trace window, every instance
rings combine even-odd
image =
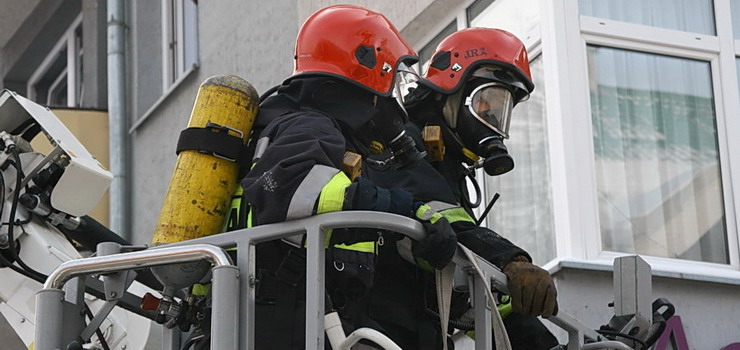
[[[198,63],[197,8],[197,3],[193,0],[162,0],[163,28],[163,87],[165,91],[180,78],[193,68]]]
[[[600,223],[604,250],[729,264],[713,94],[710,67],[708,62],[589,45],[588,49],[591,86],[591,107]]]
[[[604,0],[579,0],[579,8],[582,15],[611,19],[626,22],[710,35],[715,35],[714,10],[712,0],[624,0],[620,1]]]
[[[736,40],[740,39],[740,1],[736,0],[731,0],[730,3],[731,7],[732,23],[734,37]]]
[[[82,16],[80,15],[74,20],[72,24],[34,72],[28,81],[27,92],[28,98],[38,103],[51,107],[79,107],[84,97],[82,69],[83,50],[82,43]]]
[[[502,29],[512,33],[525,43],[525,45],[530,46],[540,37],[539,30],[540,16],[539,1],[503,0],[496,0],[489,6],[483,8],[484,3],[491,1],[480,0],[469,7],[468,11],[468,15],[470,27],[485,27]]]
[[[736,73],[738,81],[739,86],[740,84],[740,58],[736,57],[735,59],[736,65]]]
[[[487,198],[493,198],[496,192],[502,194],[488,217],[488,227],[500,233],[530,253],[536,263],[543,264],[555,258],[555,242],[551,190],[548,136],[546,117],[542,59],[538,58],[531,61],[530,68],[536,88],[528,101],[520,103],[514,108],[510,128],[510,138],[505,142],[516,166],[510,173],[495,177],[485,176],[485,189]]]

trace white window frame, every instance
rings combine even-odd
[[[82,14],[80,13],[53,47],[33,73],[27,82],[26,91],[27,98],[33,101],[37,101],[38,96],[36,96],[35,87],[44,76],[62,51],[67,48],[67,64],[65,70],[60,73],[55,80],[49,87],[49,93],[56,87],[66,82],[67,88],[67,107],[75,107],[79,105],[81,95],[78,96],[78,87],[80,83],[81,72],[79,71],[80,53],[81,48],[75,37],[75,31],[81,26],[82,20]],[[41,103],[49,104],[49,96]]]
[[[691,33],[580,15],[577,0],[545,1],[546,8],[543,13],[543,51],[550,64],[545,65],[548,115],[560,115],[559,121],[552,117],[551,141],[552,157],[553,171],[554,202],[558,255],[566,260],[584,261],[594,265],[611,266],[614,257],[626,254],[602,250],[599,221],[587,59],[587,44],[700,60],[710,63],[717,132],[729,257],[729,265],[689,260],[644,256],[659,275],[702,279],[708,277],[740,281],[740,251],[738,244],[737,209],[740,205],[740,172],[732,169],[740,169],[740,140],[728,136],[729,130],[740,130],[740,120],[728,117],[739,114],[740,106],[735,60],[735,56],[740,54],[740,41],[733,40],[729,0],[714,0],[717,36]],[[565,169],[570,172],[565,177]]]

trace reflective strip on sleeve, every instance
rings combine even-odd
[[[350,186],[351,182],[344,172],[338,171],[332,178],[322,189],[319,197],[319,201],[317,209],[317,214],[339,211],[343,208],[345,196],[345,191],[348,186]]]
[[[458,205],[454,204],[447,203],[439,201],[432,201],[425,203],[427,205],[433,210],[436,212],[441,212],[441,211],[449,209],[458,207]]]
[[[344,172],[339,171],[333,176],[331,180],[321,191],[317,208],[317,214],[340,211],[343,209],[346,188],[351,185],[351,181]],[[366,241],[348,245],[344,244],[337,244],[332,247],[334,248],[365,253],[376,253],[375,241]],[[326,233],[325,247],[329,247],[332,231],[330,230]]]
[[[446,209],[439,212],[442,216],[446,218],[450,224],[461,221],[467,221],[475,224],[475,221],[463,208],[459,207],[454,207],[456,208]]]
[[[286,220],[292,220],[310,216],[319,195],[325,187],[339,171],[338,169],[323,165],[314,165],[296,190],[291,200],[286,216]]]
[[[340,211],[343,209],[346,188],[351,184],[351,181],[344,172],[338,171],[326,185],[321,190],[317,207],[317,214]],[[325,247],[329,246],[333,230],[329,230],[326,235],[325,240]]]
[[[444,216],[434,211],[429,205],[423,204],[417,210],[415,214],[417,218],[423,221],[431,221],[429,222],[434,223],[438,220]]]
[[[256,162],[264,153],[268,146],[270,142],[270,138],[268,137],[261,137],[257,142],[255,146],[255,150],[253,158],[253,162]]]

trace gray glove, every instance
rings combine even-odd
[[[503,272],[508,276],[508,285],[512,302],[513,311],[519,313],[534,316],[541,316],[545,318],[556,315],[558,310],[557,299],[557,292],[551,277],[547,271],[533,264],[526,257],[520,256],[514,258],[504,267]]]

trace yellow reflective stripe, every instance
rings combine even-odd
[[[243,190],[240,184],[232,196],[230,204],[230,208],[227,214],[223,224],[221,232],[225,232],[229,230],[237,228],[240,222],[240,218],[242,201]],[[232,223],[234,223],[234,227],[230,227]]]
[[[375,242],[359,242],[351,245],[339,244],[334,245],[334,249],[335,248],[346,250],[362,252],[367,253],[375,253]]]
[[[198,296],[206,296],[210,290],[211,288],[211,284],[209,283],[207,284],[194,284],[192,287],[192,294]]]
[[[317,214],[340,211],[343,209],[346,188],[351,184],[351,181],[344,172],[338,171],[327,184],[323,187],[319,196],[317,208]],[[325,237],[325,247],[329,246],[333,230],[329,230]]]
[[[513,308],[511,302],[511,298],[508,296],[504,296],[502,299],[502,303],[498,305],[497,309],[502,318],[506,318],[508,316],[513,312]]]
[[[415,260],[417,267],[418,267],[428,272],[434,272],[435,270],[427,261],[421,258],[416,258]]]
[[[447,218],[450,224],[460,221],[466,221],[470,222],[475,223],[475,221],[464,209],[460,207],[455,207],[457,208],[452,208],[443,210],[439,212],[443,217]]]
[[[436,221],[443,217],[440,213],[434,211],[429,205],[423,204],[417,210],[415,214],[418,219],[430,221],[432,223],[436,223]]]
[[[317,214],[339,211],[343,208],[345,196],[345,190],[351,183],[350,179],[342,171],[338,171],[332,178],[323,188],[320,192],[317,210]]]

